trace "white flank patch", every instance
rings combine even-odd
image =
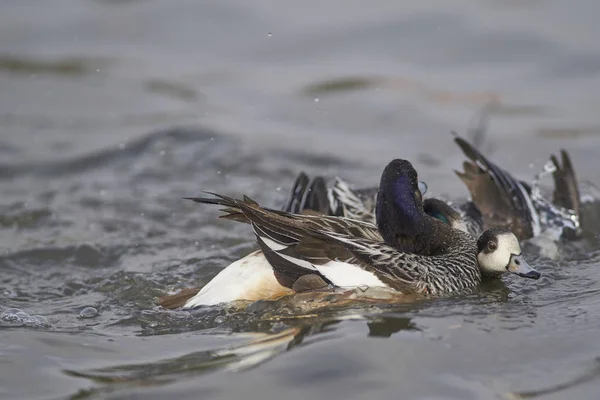
[[[283,289],[277,281],[274,275],[272,267],[267,261],[262,252],[256,251],[239,260],[234,262],[224,269],[218,274],[193,297],[187,301],[183,308],[189,308],[204,305],[213,305],[230,302],[237,300],[255,300],[247,297],[250,292],[264,291],[268,293],[271,289],[274,291]]]
[[[369,287],[388,287],[388,285],[384,284],[376,275],[355,265],[339,261],[331,261],[323,265],[316,266],[319,272],[329,279],[334,285],[341,287],[356,287],[365,285]]]

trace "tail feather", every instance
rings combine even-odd
[[[189,299],[193,297],[199,292],[200,288],[186,288],[175,294],[170,295],[166,295],[158,298],[158,304],[164,308],[169,309],[176,309],[182,307],[186,304]]]
[[[224,206],[225,208],[219,210],[225,213],[218,218],[221,218],[246,223],[250,223],[249,219],[245,216],[240,207],[237,200],[229,197],[210,192],[203,192],[215,197],[185,197],[184,200],[191,200],[198,203],[216,205]],[[247,201],[255,203],[254,201],[244,196],[244,201]]]

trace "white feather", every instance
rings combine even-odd
[[[284,254],[278,253],[278,257],[279,256],[285,259],[290,262],[295,264],[302,268],[316,271],[317,269],[314,265],[307,261],[303,260],[290,256]]]
[[[376,275],[371,272],[365,270],[356,265],[339,261],[331,261],[325,264],[316,266],[317,270],[331,281],[335,285],[341,287],[356,287],[360,286],[377,287],[388,287],[388,285],[384,284]]]
[[[288,246],[278,243],[271,239],[265,236],[259,236],[262,241],[272,250],[277,252],[287,248]]]
[[[215,305],[221,303],[231,302],[237,300],[256,300],[262,296],[266,298],[269,294],[280,293],[287,291],[278,282],[274,275],[272,267],[267,261],[262,252],[256,251],[239,260],[234,262],[224,269],[207,284],[193,297],[187,301],[183,308],[190,308],[202,305]]]

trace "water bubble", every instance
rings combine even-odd
[[[281,187],[277,187],[276,190],[277,191],[281,191],[282,188]]]
[[[314,99],[314,102],[317,103],[321,100],[317,97],[317,98]]]
[[[22,311],[21,311],[14,314],[16,317],[17,318],[21,320],[25,320],[25,319],[29,318],[29,314],[26,313]]]
[[[21,309],[14,308],[10,308],[6,310],[0,315],[0,320],[6,322],[12,323],[14,322],[18,322],[19,318],[16,314],[24,314]]]
[[[368,285],[360,284],[362,285],[358,285],[358,289],[362,291],[362,292],[366,292],[369,288],[369,286]]]
[[[17,308],[10,308],[6,310],[2,313],[2,316],[6,314],[15,314],[23,311]]]
[[[220,170],[216,172],[218,173],[216,174],[219,174],[220,176],[221,172]]]
[[[165,150],[161,150],[160,152],[160,156],[164,156],[166,154]]]
[[[92,307],[86,307],[80,312],[79,317],[80,318],[92,318],[98,315],[98,311],[96,308]]]
[[[26,326],[34,328],[46,328],[50,327],[50,324],[46,317],[45,317],[41,315],[32,315],[34,316],[29,316],[24,322]]]
[[[267,35],[268,37],[272,37],[272,33],[270,32],[268,32]]]

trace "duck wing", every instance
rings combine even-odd
[[[340,178],[336,177],[333,185],[328,191],[328,196],[331,210],[333,210],[333,215],[342,216],[363,221],[374,222],[374,212],[377,192],[379,188],[367,188],[356,190],[352,189],[348,183]]]
[[[516,179],[509,173],[490,161],[467,141],[457,136],[454,140],[469,160],[463,163],[464,172],[454,171],[467,187],[475,204],[479,209],[483,216],[487,229],[494,227],[504,227],[510,229],[521,240],[530,238],[539,233],[540,229],[539,218],[531,200],[528,189],[528,185]]]
[[[225,206],[221,218],[230,219],[251,224],[258,244],[280,280],[290,283],[307,274],[316,274],[327,282],[340,286],[366,284],[387,286],[372,274],[368,275],[363,274],[366,265],[358,260],[345,244],[324,233],[333,233],[352,238],[361,238],[378,243],[384,242],[375,225],[364,222],[336,217],[290,214],[285,212],[262,207],[246,196],[241,200],[210,193],[215,197],[200,197],[188,198],[196,202]]]
[[[306,191],[309,181],[307,174],[301,171],[294,183],[288,200],[283,208],[283,211],[294,213],[299,213],[302,211],[301,206],[302,199]]]
[[[555,155],[551,155],[551,160],[556,169],[553,173],[555,188],[553,195],[553,203],[561,207],[575,211],[576,214],[579,218],[580,206],[580,195],[577,181],[574,169],[569,155],[566,150],[561,149],[561,164]]]
[[[325,215],[329,214],[330,210],[329,200],[327,196],[327,188],[324,178],[320,176],[315,177],[311,179],[302,171],[295,181],[289,198],[282,210],[286,212],[298,214],[303,213],[314,215]]]

